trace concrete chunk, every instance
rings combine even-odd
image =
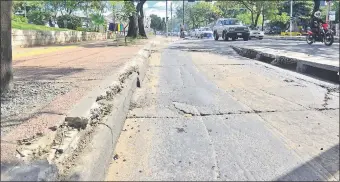
[[[66,121],[68,126],[79,129],[85,129],[88,123],[89,122],[87,118],[83,117],[66,117],[65,120]]]

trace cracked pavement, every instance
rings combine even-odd
[[[253,181],[258,180],[339,181],[339,86],[261,62],[239,56],[229,47],[233,42],[202,40],[182,40],[169,45],[165,45],[152,55],[149,62],[149,69],[140,87],[135,91],[124,127],[115,150],[115,157],[112,161],[106,179],[112,181],[177,180],[194,180],[205,181],[212,180]]]

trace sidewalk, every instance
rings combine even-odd
[[[265,35],[264,38],[267,39],[285,40],[291,40],[302,41],[306,41],[306,36],[291,36],[293,37],[287,36],[273,36]],[[338,42],[339,42],[339,36],[335,36],[334,38],[336,39],[333,41]]]
[[[31,138],[37,135],[43,135],[62,122],[70,109],[83,97],[104,79],[116,71],[134,56],[150,40],[140,40],[137,44],[124,47],[118,47],[111,45],[104,41],[76,45],[56,46],[29,48],[25,48],[14,50],[13,71],[14,69],[14,85],[13,90],[1,99],[1,162],[18,162],[16,155],[20,155],[16,152],[17,142],[21,140]]]

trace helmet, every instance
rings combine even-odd
[[[314,14],[314,15],[316,18],[320,18],[321,16],[321,12],[320,11],[316,11]]]

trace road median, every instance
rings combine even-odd
[[[336,60],[330,60],[323,57],[313,56],[302,53],[295,52],[289,51],[276,50],[268,48],[262,48],[251,46],[231,46],[238,54],[244,57],[257,60],[271,64],[280,67],[306,74],[312,75],[317,77],[331,81],[338,82],[339,80],[339,62]]]
[[[306,36],[268,36],[268,35],[263,38],[267,39],[280,40],[287,40],[302,41],[306,41]],[[339,37],[337,36],[335,36],[334,39],[335,42],[339,42]]]

